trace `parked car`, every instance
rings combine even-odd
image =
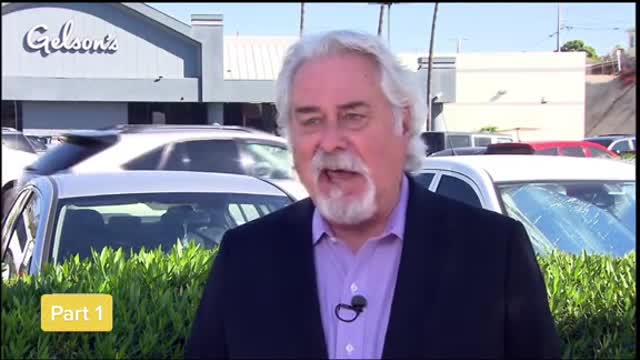
[[[512,136],[507,134],[487,133],[455,132],[428,131],[422,133],[421,137],[426,147],[426,155],[436,152],[451,148],[488,146],[486,145],[497,143],[508,143],[514,141]]]
[[[1,209],[3,218],[8,205],[13,199],[15,195],[14,187],[17,181],[21,176],[24,169],[26,167],[37,159],[37,155],[30,143],[21,132],[8,128],[2,128],[2,186],[1,190],[2,198],[1,197],[2,205]]]
[[[619,155],[626,153],[636,153],[636,140],[635,135],[621,134],[608,134],[595,137],[586,138],[584,141],[596,143],[605,147],[611,151]]]
[[[539,142],[518,142],[507,144],[493,144],[487,147],[485,154],[524,154],[547,155],[553,155],[579,157],[592,157],[597,158],[620,159],[620,157],[615,153],[598,144],[584,141],[541,141]]]
[[[124,125],[113,129],[76,131],[60,136],[61,143],[40,156],[38,160],[25,170],[24,175],[17,186],[21,186],[36,176],[48,175],[63,171],[73,173],[136,170],[161,170],[229,173],[250,175],[271,180],[281,180],[280,185],[294,193],[301,193],[299,187],[294,187],[297,176],[294,170],[291,154],[284,139],[270,134],[246,128],[225,126],[169,125],[150,125],[144,126]]]
[[[90,247],[100,251],[103,247],[122,248],[127,255],[130,250],[139,251],[143,246],[147,249],[160,247],[167,251],[178,241],[183,243],[192,240],[208,248],[218,246],[226,230],[270,213],[291,203],[294,199],[266,181],[245,175],[168,171],[140,171],[85,174],[60,174],[38,177],[29,182],[19,193],[2,226],[2,261],[9,266],[10,275],[24,273],[35,274],[47,263],[60,263],[77,253],[82,259],[90,255]]]
[[[472,155],[478,155],[486,153],[487,147],[485,146],[479,146],[477,147],[466,147],[452,148],[439,151],[430,154],[429,157],[449,156]]]
[[[636,195],[635,166],[619,161],[553,156],[499,155],[476,155],[474,156],[434,157],[425,158],[421,169],[412,174],[416,179],[430,190],[468,205],[504,214],[522,222],[528,233],[535,251],[543,255],[553,250],[576,254],[582,252],[622,256],[636,249]]]

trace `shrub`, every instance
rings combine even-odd
[[[184,248],[178,244],[167,255],[158,250],[126,255],[120,250],[105,249],[100,253],[93,253],[93,259],[82,261],[76,256],[59,266],[51,266],[43,269],[42,275],[7,281],[2,286],[2,346],[1,355],[3,359],[26,358],[182,358],[185,340],[189,336],[191,323],[199,304],[201,293],[217,251],[190,245]],[[635,281],[636,254],[614,259],[604,256],[571,255],[554,253],[538,260],[546,278],[551,308],[563,341],[563,358],[635,358],[635,308],[636,304]],[[40,296],[52,293],[112,293],[114,308],[112,333],[45,333],[40,330]]]

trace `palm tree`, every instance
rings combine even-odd
[[[426,130],[428,131],[432,130],[433,126],[432,121],[432,112],[431,89],[431,72],[432,68],[433,48],[435,29],[438,7],[439,2],[435,2],[434,6],[434,10],[433,14],[429,50],[429,57],[427,75],[427,98],[428,108]]]
[[[299,33],[300,31],[300,37],[301,37],[303,33],[304,23],[304,2],[301,2],[300,9],[300,28]]]

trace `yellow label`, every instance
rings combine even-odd
[[[113,325],[113,309],[112,296],[108,294],[49,294],[41,296],[41,329],[45,332],[111,332]]]

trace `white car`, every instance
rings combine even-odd
[[[34,162],[38,157],[31,144],[22,133],[12,129],[2,128],[2,167],[1,171],[2,183],[2,216],[4,216],[6,208],[9,206],[15,194],[14,188],[17,180],[22,176],[24,168]]]
[[[49,175],[59,172],[75,173],[108,172],[130,170],[162,170],[230,173],[249,175],[278,182],[283,188],[298,196],[307,197],[295,183],[297,176],[293,168],[293,161],[285,139],[259,131],[240,127],[208,125],[204,126],[190,125],[125,125],[109,130],[92,130],[76,131],[60,136],[61,143],[50,149],[26,170],[18,185],[21,186],[36,176]]]
[[[127,256],[130,250],[139,251],[143,246],[147,249],[160,247],[167,251],[179,241],[183,243],[193,240],[208,248],[218,246],[226,230],[268,214],[295,201],[275,186],[256,178],[244,175],[170,171],[137,171],[87,174],[61,174],[38,177],[28,183],[19,193],[2,226],[2,255],[4,278],[23,273],[35,274],[47,263],[59,263],[76,254],[83,258],[90,256],[90,248],[100,251],[103,247],[122,248]]]
[[[522,222],[528,233],[535,251],[540,254],[545,254],[554,249],[570,253],[588,252],[622,256],[636,249],[636,195],[635,166],[623,162],[604,159],[548,156],[508,155],[474,155],[424,158],[421,170],[412,173],[418,182],[435,192],[473,206],[504,214]]]

